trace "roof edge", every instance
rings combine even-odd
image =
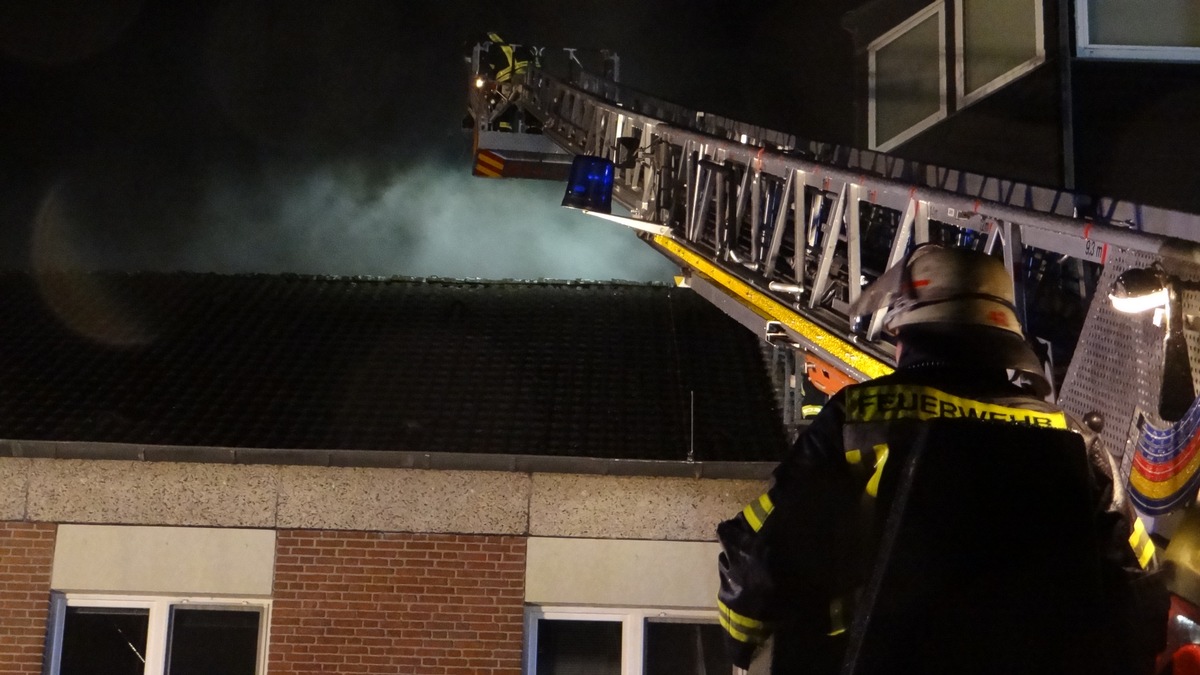
[[[38,272],[27,269],[5,268],[0,270],[1,274],[86,276],[105,277],[213,277],[243,279],[259,279],[263,278],[304,281],[320,281],[354,283],[387,283],[424,284],[454,286],[500,286],[504,285],[527,286],[617,286],[673,288],[673,284],[666,281],[654,280],[647,281],[620,279],[551,278],[547,277],[529,279],[509,278],[462,277],[431,275],[422,276],[353,274],[346,275],[293,272],[223,272],[180,270],[162,270],[150,269],[140,270],[65,268]]]
[[[0,457],[52,459],[112,460],[225,464],[376,468],[581,474],[623,476],[766,480],[775,466],[776,462],[696,461],[677,461],[501,454],[487,454],[365,450],[286,449],[72,442],[33,440],[0,440]]]

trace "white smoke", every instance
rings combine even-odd
[[[347,276],[399,276],[501,279],[566,279],[668,281],[677,269],[627,229],[559,207],[565,184],[552,181],[476,178],[468,167],[432,160],[409,168],[384,171],[365,164],[316,165],[296,170],[278,165],[251,173],[213,171],[195,186],[202,192],[188,215],[172,212],[173,204],[125,206],[107,201],[110,191],[90,191],[84,203],[71,204],[74,259],[87,268],[134,271],[184,271],[230,273],[290,273]],[[104,221],[89,222],[90,213],[106,213]]]

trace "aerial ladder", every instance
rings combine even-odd
[[[845,384],[887,374],[894,366],[894,346],[881,330],[881,314],[852,325],[847,309],[869,282],[898,261],[912,245],[931,241],[1001,254],[1015,285],[1018,315],[1042,350],[1056,403],[1097,430],[1119,462],[1130,497],[1151,531],[1168,533],[1200,489],[1200,407],[1196,398],[1200,343],[1200,215],[1054,189],[906,160],[897,156],[814,141],[679,106],[624,87],[612,77],[573,67],[566,76],[546,67],[530,67],[505,104],[518,107],[536,126],[536,135],[570,155],[611,167],[611,206],[581,206],[624,224],[683,270],[677,282],[692,289],[750,329],[773,348],[786,424],[802,425],[801,399],[806,387],[830,394]],[[481,88],[472,88],[472,106],[480,106]]]

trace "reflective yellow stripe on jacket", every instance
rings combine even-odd
[[[906,385],[891,385],[873,386],[868,385],[848,388],[846,396],[847,422],[883,422],[902,419],[912,419],[924,421],[940,418],[963,418],[1024,424],[1037,427],[1068,429],[1066,418],[1062,412],[1046,412],[1005,406],[958,397],[931,387]]]
[[[844,597],[835,597],[830,603],[829,614],[830,624],[829,637],[840,635],[846,632],[848,615],[847,599]]]
[[[766,641],[770,634],[770,629],[767,623],[741,615],[735,612],[718,599],[719,622],[729,635],[740,642],[755,644],[760,644]]]
[[[1128,542],[1138,560],[1139,565],[1144,569],[1149,565],[1155,554],[1156,548],[1147,531],[1143,522],[1140,517],[1134,520],[1133,527],[1133,531],[1129,537]]]
[[[763,526],[767,518],[774,509],[774,505],[768,494],[764,493],[745,507],[742,512],[753,531],[758,532]]]
[[[868,481],[865,489],[866,493],[872,497],[876,497],[879,485],[889,454],[889,447],[885,444],[877,444],[865,458],[863,452],[857,449],[850,450],[845,452],[845,458],[848,464],[854,466],[869,465],[874,472]]]

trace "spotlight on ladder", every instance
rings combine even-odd
[[[1151,310],[1168,310],[1171,292],[1169,278],[1158,269],[1146,268],[1134,268],[1122,272],[1114,282],[1109,294],[1113,307],[1120,312],[1133,314]]]
[[[574,158],[570,172],[566,191],[562,203],[563,207],[581,210],[586,214],[591,215],[622,224],[635,229],[655,234],[670,235],[670,227],[630,217],[612,214],[612,201],[614,170],[614,165],[612,161],[602,157],[586,155],[579,155]]]
[[[1132,268],[1121,273],[1112,285],[1108,296],[1115,310],[1131,314],[1154,311],[1153,323],[1164,327],[1164,343],[1158,415],[1166,422],[1177,422],[1185,416],[1196,398],[1190,358],[1183,330],[1185,321],[1181,292],[1185,290],[1200,290],[1196,283],[1183,280],[1164,272],[1161,267],[1156,265],[1149,268]]]

